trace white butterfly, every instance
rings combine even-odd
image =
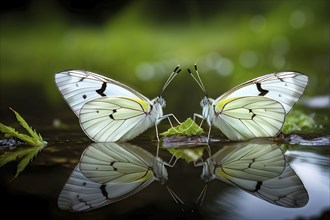
[[[107,142],[126,141],[131,140],[145,131],[152,126],[156,127],[157,140],[158,136],[157,124],[162,120],[167,118],[171,124],[169,117],[171,116],[179,123],[175,116],[172,114],[163,115],[163,107],[165,107],[165,100],[162,96],[164,91],[173,79],[180,71],[179,65],[172,73],[166,82],[159,96],[151,100],[129,87],[112,79],[90,72],[82,70],[72,70],[60,72],[55,75],[55,81],[59,90],[68,104],[79,119],[80,124],[83,130],[90,139],[97,142]]]
[[[62,210],[66,210],[74,212],[89,211],[124,199],[142,190],[156,180],[166,187],[176,203],[183,203],[178,197],[166,184],[168,178],[168,174],[165,165],[169,165],[161,159],[153,155],[139,147],[126,143],[116,144],[118,143],[92,143],[83,153],[79,163],[71,174],[64,186],[58,198],[58,207]]]
[[[248,81],[237,86],[228,91],[214,100],[208,97],[204,86],[198,73],[197,67],[195,64],[196,78],[188,68],[188,71],[205,93],[205,97],[201,101],[202,115],[196,114],[193,117],[199,117],[207,121],[209,128],[209,132],[208,137],[210,137],[211,127],[213,125],[218,128],[230,139],[236,141],[250,139],[256,137],[273,137],[279,134],[284,123],[285,117],[302,95],[308,83],[308,76],[295,72],[281,72],[268,74]]]
[[[282,151],[278,145],[274,144],[245,142],[237,144],[233,146],[225,146],[205,161],[197,165],[203,166],[201,178],[207,183],[213,179],[218,179],[227,183],[237,186],[251,194],[266,201],[280,206],[289,207],[301,207],[307,204],[309,199],[308,194],[303,184],[299,178],[286,160]],[[203,202],[206,191],[206,185],[197,201],[201,198]]]

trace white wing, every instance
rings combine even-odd
[[[102,184],[111,183],[118,183],[141,182],[156,178],[155,177],[153,168],[156,158],[148,152],[138,147],[128,144],[123,144],[119,145],[115,143],[96,143],[91,145],[84,151],[80,160],[80,168],[83,174],[92,181]],[[155,174],[155,175],[162,176],[162,174]]]
[[[299,178],[286,160],[281,148],[275,144],[269,144],[242,143],[232,146],[226,146],[210,157],[204,165],[203,169],[206,170],[213,171],[212,177],[204,176],[204,180],[208,181],[214,178],[216,178],[232,185],[234,185],[255,196],[273,204],[286,207],[302,207],[306,205],[309,199],[308,194],[303,184]]]
[[[125,141],[134,138],[156,123],[157,117],[153,117],[148,114],[151,109],[151,104],[143,100],[137,98],[121,97],[102,97],[88,102],[82,106],[79,117],[81,127],[88,137],[97,142],[106,142]],[[150,120],[146,120],[148,116]]]
[[[215,167],[214,172],[215,177],[229,183],[240,186],[241,182],[246,180],[253,181],[263,181],[271,179],[280,175],[283,171],[285,167],[286,162],[283,154],[281,149],[277,145],[273,144],[264,144],[244,143],[233,146],[227,146],[223,148],[213,155],[212,155],[210,159]]]
[[[143,182],[135,182],[115,184],[102,184],[92,181],[83,175],[80,170],[79,165],[77,165],[71,174],[64,186],[58,198],[57,204],[60,209],[73,212],[77,212],[88,211],[99,208],[106,205],[119,201],[128,197],[140,191],[153,182],[153,178]]]
[[[264,200],[277,205],[285,207],[296,208],[305,206],[309,202],[309,197],[308,193],[299,177],[295,172],[290,166],[289,163],[286,163],[286,167],[283,173],[279,176],[275,178],[262,182],[256,182],[250,185],[255,186],[248,190],[250,193]]]
[[[257,137],[269,137],[276,136],[280,131],[283,125],[285,118],[285,111],[282,105],[278,102],[272,99],[262,96],[243,96],[245,97],[240,97],[217,101],[215,100],[212,105],[214,115],[211,121],[214,126],[218,128],[231,140],[245,140]]]
[[[308,78],[307,76],[297,72],[280,72],[276,73],[269,74],[253,79],[241,84],[236,86],[219,97],[214,101],[218,102],[222,100],[236,97],[247,96],[263,96],[271,98],[276,100],[280,102],[283,106],[285,110],[286,114],[288,113],[299,99],[303,93],[306,87],[308,82]]]
[[[159,179],[163,184],[167,179],[167,172],[162,160],[153,156],[153,155],[139,147],[127,143],[123,144],[109,143],[93,143],[84,151],[78,164],[65,184],[58,199],[58,207],[63,210],[78,212],[79,211],[89,211],[118,201],[128,197],[138,192],[146,187],[154,181]]]
[[[68,104],[76,115],[78,116],[81,108],[85,103],[89,101],[100,97],[109,96],[124,96],[133,98],[137,98],[148,101],[149,99],[144,96],[131,88],[121,83],[101,75],[83,70],[69,70],[55,74],[55,81],[59,90]]]

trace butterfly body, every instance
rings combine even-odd
[[[163,115],[163,107],[165,107],[165,100],[161,95],[151,100],[129,87],[121,83],[114,80],[98,74],[83,70],[69,70],[55,74],[55,81],[59,90],[70,107],[79,119],[80,124],[83,130],[90,139],[97,142],[122,142],[130,140],[138,136],[152,126],[156,126],[164,118],[169,117]],[[171,75],[164,87],[162,93],[170,82],[180,70],[178,66]]]

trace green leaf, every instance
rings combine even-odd
[[[173,127],[162,133],[160,135],[164,137],[162,141],[173,143],[174,146],[187,146],[187,148],[167,148],[168,151],[177,158],[181,158],[189,163],[193,161],[197,161],[199,159],[203,156],[203,152],[206,147],[190,148],[188,146],[197,144],[201,144],[198,136],[200,136],[205,133],[203,129],[194,122],[191,118],[187,118],[183,123],[175,127]],[[206,144],[208,143],[203,143]]]
[[[181,158],[185,160],[186,162],[190,163],[190,162],[199,160],[203,155],[203,153],[206,148],[207,147],[201,147],[197,148],[192,148],[194,149],[186,148],[179,149],[175,148],[168,148],[167,150],[173,155],[177,158]]]
[[[22,134],[18,132],[13,128],[0,123],[0,131],[5,134],[6,137],[15,137],[32,146],[37,147],[45,146],[46,144],[40,134],[37,134],[35,130],[33,130],[19,114],[11,108],[10,108],[15,114],[18,121],[19,121],[23,128],[27,129],[25,130],[31,135],[29,136],[25,134]]]
[[[314,118],[305,114],[301,111],[296,110],[289,113],[286,118],[282,130],[283,133],[287,134],[291,133],[295,131],[310,131],[315,128],[316,124]]]
[[[43,149],[43,147],[29,147],[31,148],[21,149],[20,149],[16,151],[5,152],[4,154],[0,155],[0,167],[1,167],[10,162],[20,159],[19,163],[18,163],[16,175],[13,177],[15,178],[24,170],[30,161],[32,161],[32,159],[36,157],[37,153]]]
[[[187,118],[183,123],[175,127],[172,127],[166,131],[162,133],[160,133],[160,135],[165,137],[173,135],[177,135],[196,136],[201,135],[205,133],[203,129],[194,122],[191,118]]]
[[[14,177],[15,178],[23,171],[32,159],[36,157],[37,153],[42,150],[44,146],[48,143],[44,141],[40,134],[37,134],[36,131],[31,128],[26,122],[17,112],[10,108],[15,114],[18,121],[22,126],[30,135],[22,134],[20,133],[13,128],[0,123],[0,131],[5,134],[5,137],[14,137],[32,146],[32,147],[21,149],[15,151],[5,152],[0,156],[0,167],[1,167],[10,162],[14,161],[18,159],[19,161],[16,174]]]
[[[17,167],[17,171],[14,177],[15,178],[24,170],[29,163],[31,161],[37,156],[38,152],[42,150],[44,148],[40,147],[32,147],[34,148],[25,149],[28,151],[26,151],[24,156],[20,161]]]
[[[28,141],[28,142],[32,143],[30,145],[38,147],[44,145],[44,142],[40,134],[38,135],[35,130],[33,130],[21,116],[16,111],[11,108],[10,108],[15,114],[15,115],[17,119],[25,130],[29,133],[32,138],[32,141],[30,137]],[[20,139],[23,141],[26,141],[24,140]],[[25,135],[24,137],[26,138]],[[19,138],[18,136],[17,138]]]

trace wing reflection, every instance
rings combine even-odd
[[[63,210],[73,211],[71,212],[89,211],[113,203],[128,197],[140,191],[157,179],[163,186],[168,179],[168,174],[163,160],[153,155],[139,147],[126,143],[121,144],[115,143],[93,143],[83,152],[80,161],[71,174],[64,186],[58,198],[58,207]],[[182,201],[167,187],[176,202]]]
[[[249,142],[244,142],[233,145],[224,147],[210,157],[204,162],[200,163],[203,167],[201,178],[207,183],[213,179],[218,179],[230,184],[234,185],[255,196],[273,204],[285,207],[302,207],[306,205],[309,199],[308,194],[304,186],[299,177],[287,162],[283,153],[278,145],[268,143],[264,144]],[[199,199],[207,192],[205,187]]]

